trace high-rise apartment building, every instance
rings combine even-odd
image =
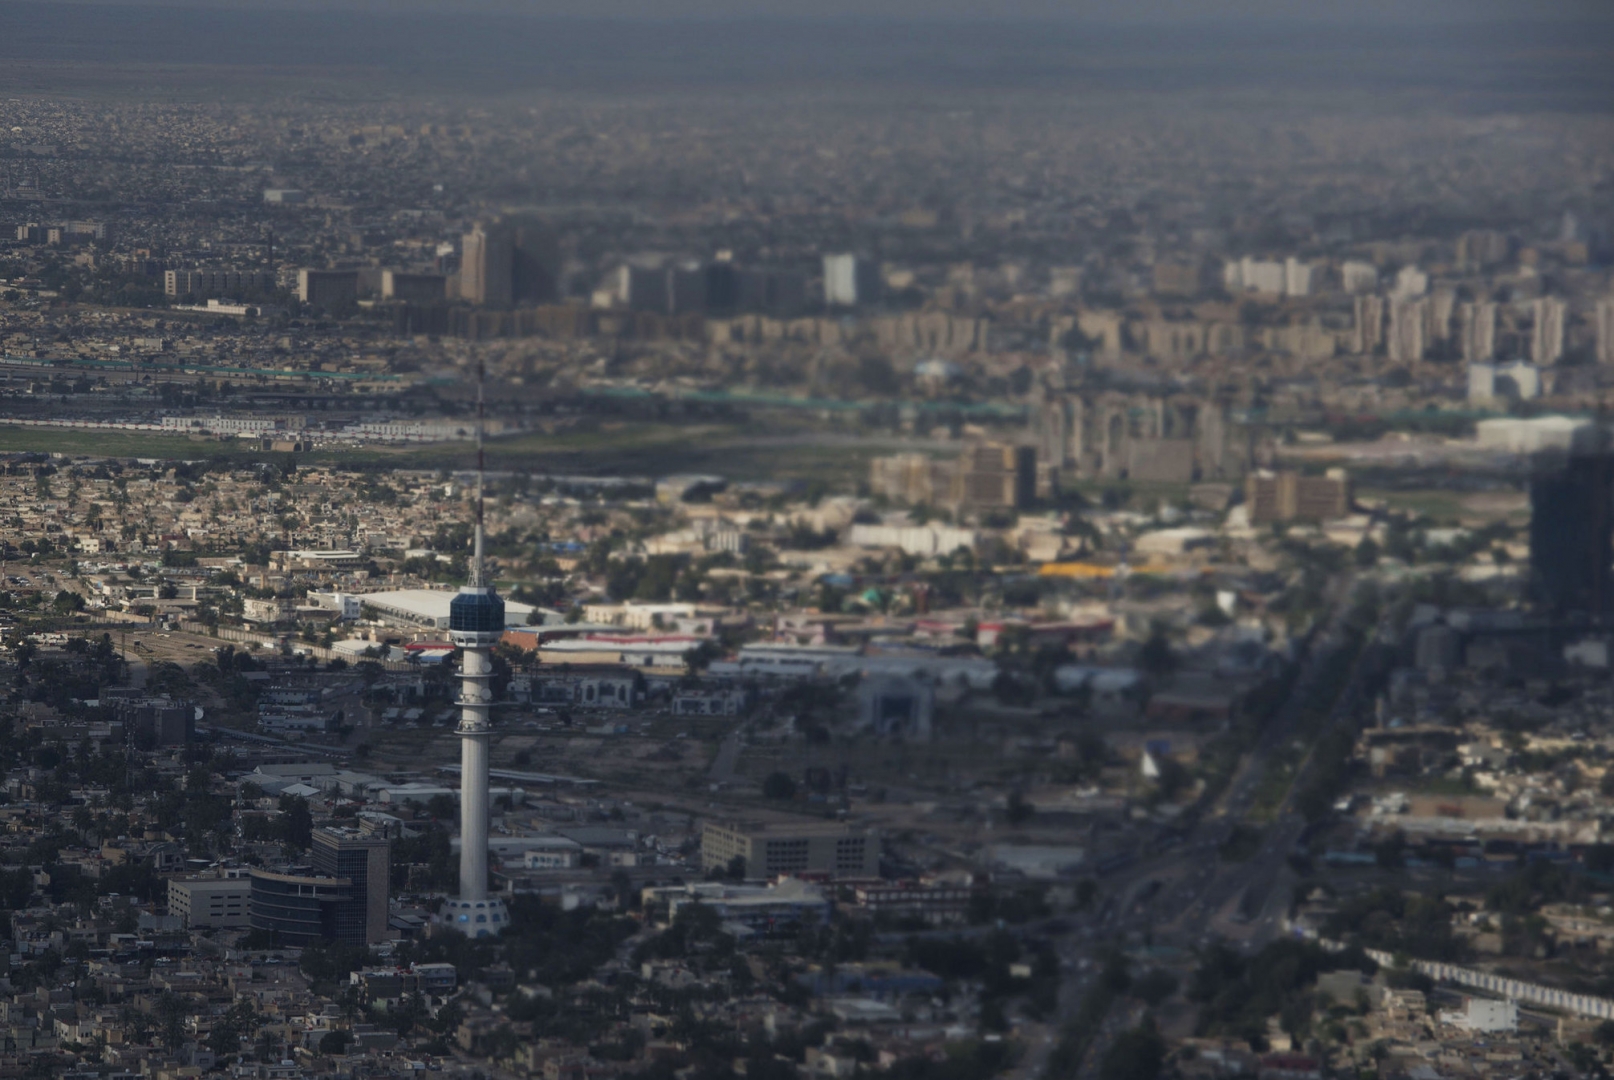
[[[1311,265],[1293,257],[1288,257],[1284,264],[1284,294],[1293,297],[1310,295],[1313,290],[1314,273]]]
[[[552,231],[544,223],[532,218],[518,217],[509,221],[512,243],[511,289],[513,303],[546,304],[559,298],[562,265],[559,246]]]
[[[325,270],[303,269],[298,271],[298,297],[301,302],[320,309],[331,310],[357,301],[359,275],[357,270]]]
[[[726,314],[760,305],[747,302],[750,294],[761,294],[756,272],[743,270],[730,261],[720,259],[705,268],[707,305],[710,311],[720,314]]]
[[[1472,230],[1459,237],[1456,246],[1456,261],[1459,269],[1466,271],[1480,270],[1505,262],[1511,252],[1511,242],[1506,235],[1494,230]]]
[[[1427,299],[1403,297],[1393,298],[1390,305],[1387,353],[1392,361],[1403,363],[1417,362],[1423,359],[1427,346],[1426,331],[1428,320],[1427,310],[1429,305]]]
[[[670,315],[694,313],[706,310],[712,277],[706,268],[697,263],[681,263],[663,267],[646,267],[624,264],[616,270],[613,290],[615,302],[631,310]]]
[[[962,509],[1010,509],[1027,507],[1034,501],[1036,494],[1036,453],[1033,447],[991,443],[966,446],[951,478],[950,501]]]
[[[871,492],[896,501],[913,505],[944,501],[952,470],[950,464],[938,462],[926,454],[904,453],[871,459]]]
[[[1556,614],[1576,612],[1604,618],[1614,615],[1614,454],[1604,452],[1541,456],[1531,480],[1530,589],[1533,601]]]
[[[458,298],[479,306],[503,308],[513,305],[547,303],[558,298],[560,291],[561,261],[558,245],[552,232],[544,223],[533,217],[518,216],[478,222],[462,237],[460,270],[458,276]]]
[[[840,253],[823,255],[823,267],[825,303],[832,307],[851,307],[876,302],[880,289],[879,270],[871,261],[853,254]]]
[[[1370,293],[1377,289],[1379,276],[1377,268],[1371,263],[1358,260],[1347,260],[1342,264],[1340,274],[1342,291],[1352,294]]]
[[[1563,357],[1567,316],[1567,304],[1557,297],[1539,297],[1532,302],[1533,326],[1531,336],[1531,359],[1538,367],[1555,363]]]
[[[102,696],[102,705],[110,708],[116,720],[122,723],[129,742],[137,748],[176,747],[186,746],[194,741],[196,709],[190,701],[170,699],[167,695],[147,696],[136,688],[110,688]]]
[[[727,261],[717,261],[705,267],[707,310],[720,315],[740,312],[769,312],[779,314],[795,314],[807,307],[807,275],[795,270],[743,268]]]
[[[1385,303],[1382,297],[1375,295],[1360,295],[1354,298],[1354,351],[1358,356],[1375,354],[1384,343]]]
[[[1393,291],[1394,295],[1402,297],[1421,297],[1428,291],[1428,275],[1417,267],[1412,265],[1406,265],[1398,273]]]
[[[1497,308],[1495,303],[1488,301],[1477,301],[1463,304],[1460,309],[1459,322],[1460,347],[1463,359],[1472,364],[1489,363],[1495,355],[1496,318]]]
[[[366,942],[375,943],[387,939],[390,863],[390,843],[385,837],[362,834],[356,830],[328,828],[315,830],[312,835],[312,865],[318,874],[350,881],[356,898],[363,900],[363,934]],[[343,932],[350,932],[350,928],[342,927]]]
[[[105,241],[110,235],[109,226],[104,222],[85,220],[76,220],[49,225],[30,223],[19,225],[16,232],[16,240],[28,243],[44,243],[54,246],[69,245],[92,241]]]
[[[274,275],[267,271],[249,271],[209,269],[205,270],[168,270],[164,272],[164,295],[175,298],[187,297],[204,298],[240,297],[255,292],[272,292],[276,285]]]
[[[443,274],[421,273],[408,273],[389,269],[382,272],[381,295],[383,299],[417,303],[441,303],[446,297],[446,278]]]
[[[1456,291],[1449,288],[1438,288],[1430,293],[1425,311],[1426,317],[1425,336],[1427,342],[1436,345],[1442,344],[1450,340],[1456,307]]]
[[[1192,297],[1200,293],[1202,282],[1202,267],[1196,259],[1158,260],[1152,270],[1153,285],[1155,293],[1165,296]]]
[[[666,314],[675,315],[703,312],[707,306],[707,291],[708,277],[704,268],[698,262],[678,264],[668,269],[666,276]]]
[[[1286,265],[1274,260],[1258,260],[1247,256],[1235,262],[1231,261],[1224,266],[1223,279],[1224,286],[1229,293],[1252,292],[1274,296],[1284,294],[1286,290]]]
[[[1597,362],[1604,364],[1614,364],[1614,298],[1598,300],[1595,309],[1595,337]]]
[[[661,267],[647,267],[624,263],[613,272],[611,286],[612,300],[616,304],[631,310],[661,312],[666,309],[666,270]]]
[[[514,299],[514,239],[512,230],[500,223],[479,223],[463,236],[460,276],[460,298],[480,306],[508,307]]]
[[[1024,508],[1037,498],[1038,475],[1036,447],[994,443],[979,443],[968,445],[955,461],[939,461],[922,454],[901,454],[872,459],[870,475],[871,491],[909,504],[932,503],[949,505],[965,511]]]

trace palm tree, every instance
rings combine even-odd
[[[280,1060],[279,1047],[280,1041],[276,1032],[271,1028],[266,1026],[259,1030],[256,1048],[260,1061],[271,1063]]]

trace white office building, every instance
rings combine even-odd
[[[307,595],[309,605],[315,608],[334,611],[341,621],[354,621],[362,616],[363,598],[360,594],[336,592],[326,592],[310,591]]]

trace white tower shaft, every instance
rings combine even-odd
[[[467,647],[464,651],[461,700],[462,716],[458,732],[462,740],[460,898],[466,901],[487,900],[489,816],[489,722],[491,662],[486,649]]]

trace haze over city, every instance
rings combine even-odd
[[[870,1080],[1505,1080],[1607,1076],[1614,1061],[1614,681],[1614,9],[1604,3],[1015,0],[998,3],[573,0],[0,0],[0,935],[0,1075],[33,1080]]]

